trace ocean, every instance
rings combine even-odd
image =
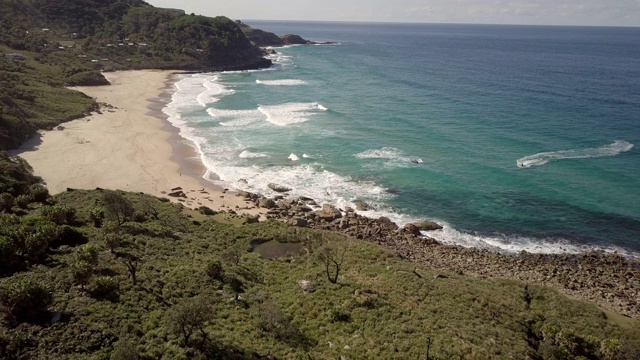
[[[359,213],[371,217],[386,216],[400,224],[431,218],[443,224],[445,229],[428,234],[444,243],[513,252],[560,253],[599,249],[640,256],[640,28],[570,27],[422,24],[388,24],[248,21],[251,26],[279,34],[296,33],[309,40],[337,42],[331,45],[294,46],[277,49],[271,69],[256,71],[179,75],[171,101],[164,110],[183,137],[193,144],[208,171],[205,177],[220,185],[275,196],[266,184],[274,183],[290,187],[292,196],[303,195],[344,208],[361,199],[375,209]]]

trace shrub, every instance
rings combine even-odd
[[[224,281],[224,270],[222,264],[219,260],[215,259],[213,260],[212,260],[207,263],[206,272],[207,274],[211,279],[220,281]]]
[[[53,303],[53,293],[49,287],[29,281],[19,281],[19,282],[11,284],[0,289],[0,303],[9,308],[12,316],[18,321],[39,321],[43,314],[47,313],[47,308]]]
[[[37,202],[44,203],[46,202],[49,197],[49,193],[47,188],[41,184],[34,184],[29,187],[29,192],[33,200]]]
[[[75,219],[76,209],[72,207],[64,205],[55,205],[53,206],[44,206],[41,210],[42,215],[58,225],[68,224],[72,223]]]
[[[32,198],[28,195],[22,194],[15,198],[16,205],[22,209],[27,209],[29,204],[32,202]]]
[[[95,246],[91,245],[84,245],[76,249],[76,257],[78,261],[87,263],[94,266],[98,264],[98,250]]]
[[[119,284],[114,278],[107,276],[103,276],[97,278],[91,291],[91,295],[96,298],[102,299],[106,299],[112,301],[116,301],[119,297]]]
[[[9,193],[4,193],[0,194],[0,212],[10,212],[12,207],[15,205],[15,198]]]
[[[338,308],[334,308],[330,313],[331,321],[332,323],[339,322],[349,322],[351,321],[351,317],[349,313],[344,312],[340,309]]]
[[[298,332],[291,322],[290,318],[276,305],[270,300],[266,300],[259,306],[259,326],[264,331],[272,334],[278,340],[290,339],[296,336]]]
[[[97,208],[93,208],[90,212],[89,215],[90,220],[94,223],[94,227],[98,228],[101,227],[105,216],[104,214],[104,210],[100,207],[95,207]]]
[[[5,273],[13,270],[14,266],[16,262],[16,253],[17,247],[13,239],[6,236],[0,236],[0,273]]]
[[[113,350],[110,356],[110,360],[137,360],[139,357],[138,352],[136,348],[129,340],[125,338],[121,338],[114,346]]]
[[[84,290],[84,287],[90,280],[93,275],[94,270],[93,266],[85,261],[77,261],[72,265],[73,277],[75,283],[80,285]]]
[[[21,253],[32,261],[37,262],[42,255],[47,251],[51,243],[55,242],[59,235],[59,229],[55,224],[44,218],[40,217],[35,217],[27,216],[22,218],[22,222],[15,234],[13,239],[17,241],[18,247]]]
[[[118,234],[112,233],[108,233],[104,235],[105,244],[112,254],[113,252],[114,254],[115,249],[121,246],[121,236]]]

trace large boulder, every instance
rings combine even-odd
[[[426,220],[422,221],[411,224],[415,226],[420,230],[423,231],[432,231],[439,230],[443,229],[443,226],[435,222]]]
[[[307,220],[302,218],[297,217],[293,217],[295,218],[292,218],[287,221],[287,225],[297,227],[308,227],[309,225]]]
[[[382,216],[375,221],[380,224],[382,228],[386,229],[387,230],[396,230],[399,228],[397,224],[390,220],[389,218]]]
[[[360,200],[353,201],[357,211],[364,211],[373,210],[375,209],[365,202]]]
[[[261,209],[262,208],[272,209],[276,207],[276,203],[271,199],[265,198],[263,198],[259,200],[258,205]]]
[[[324,204],[321,210],[315,212],[318,218],[319,218],[328,222],[330,222],[334,220],[342,217],[341,213],[337,208],[332,205],[328,204]]]

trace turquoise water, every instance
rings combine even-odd
[[[354,200],[365,200],[377,209],[363,214],[373,217],[385,215],[402,224],[427,217],[445,223],[445,230],[429,234],[443,242],[513,251],[556,252],[601,248],[640,255],[640,29],[557,27],[250,22],[253,26],[281,34],[297,33],[308,39],[337,41],[337,45],[291,47],[278,49],[273,68],[264,71],[186,75],[177,83],[173,101],[164,109],[183,136],[196,144],[205,165],[224,185],[270,195],[267,184],[272,182],[292,187],[292,195],[305,195],[343,207],[352,205]]]

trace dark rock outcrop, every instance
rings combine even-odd
[[[276,219],[295,226],[306,224],[311,228],[338,232],[348,236],[388,247],[398,256],[406,260],[427,266],[434,270],[471,276],[515,279],[526,283],[552,287],[564,293],[593,303],[621,314],[640,319],[640,262],[636,259],[627,259],[619,255],[596,252],[577,254],[534,254],[523,252],[516,254],[505,254],[485,249],[446,245],[441,244],[432,238],[421,235],[420,230],[437,228],[441,226],[431,222],[408,224],[401,228],[387,218],[370,219],[349,210],[344,217],[337,208],[328,204],[323,205],[322,210],[314,212],[299,211],[300,207],[313,199],[306,198],[289,199],[283,198],[279,200],[279,208],[268,212],[267,218]],[[245,199],[255,198],[254,203],[261,202],[260,197],[246,192]],[[446,279],[447,275],[441,276],[437,279]]]
[[[286,34],[281,37],[282,40],[285,44],[290,45],[306,45],[311,43],[311,42],[302,38],[301,36],[293,34]]]
[[[274,46],[272,47],[284,46],[285,44],[284,40],[282,39],[276,34],[258,29],[256,29],[246,26],[248,27],[241,27],[244,34],[249,40],[253,45],[260,47],[267,47]]]
[[[412,224],[420,230],[423,231],[432,231],[439,230],[443,229],[443,226],[432,221],[420,221],[422,222],[417,222]]]

